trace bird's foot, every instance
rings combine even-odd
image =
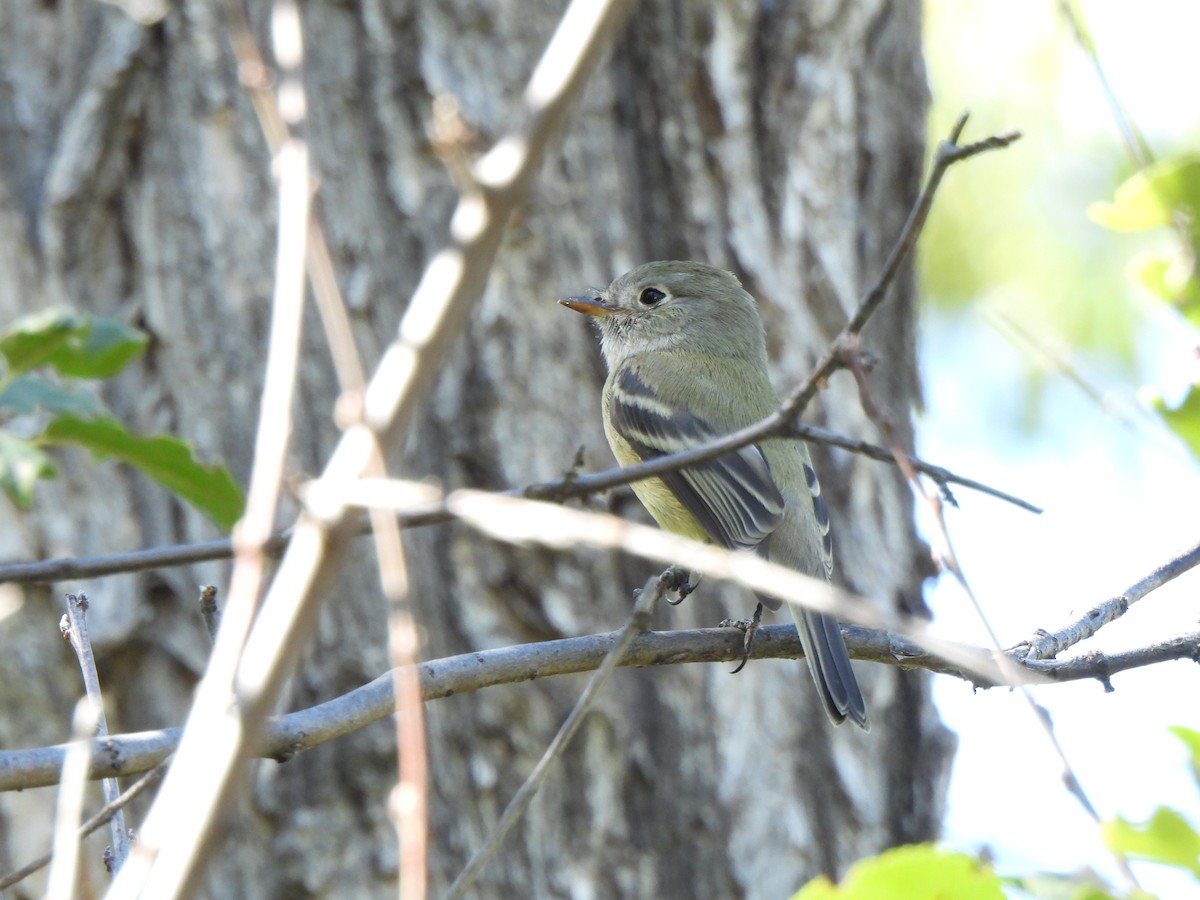
[[[730,674],[735,674],[741,671],[748,661],[755,635],[761,623],[763,607],[760,602],[756,607],[755,611],[751,618],[738,620],[725,619],[720,623],[720,627],[731,627],[739,629],[744,633],[742,658],[739,664]]]
[[[676,594],[675,599],[666,598],[666,602],[673,606],[679,605],[698,587],[700,580],[700,574],[678,566],[670,566],[660,577],[667,592],[672,592]]]

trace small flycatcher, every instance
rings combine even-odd
[[[599,325],[602,351],[609,371],[603,394],[604,428],[613,452],[622,466],[697,446],[763,420],[780,404],[768,377],[764,329],[755,301],[729,272],[698,262],[664,261],[647,263],[622,276],[595,296],[566,298],[558,302],[590,317]],[[806,445],[796,440],[770,439],[695,467],[632,483],[633,490],[661,528],[733,549],[747,549],[805,574],[830,580],[833,565],[829,518]],[[793,605],[792,610],[811,672],[828,716],[836,725],[848,718],[868,730],[866,707],[836,620]],[[761,603],[776,611],[782,601],[764,596]]]

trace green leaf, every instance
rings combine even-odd
[[[1128,271],[1132,279],[1139,282],[1148,290],[1176,307],[1184,317],[1194,325],[1200,328],[1200,282],[1191,263],[1151,253],[1137,254],[1131,261]]]
[[[1200,386],[1193,385],[1180,405],[1174,408],[1168,407],[1160,398],[1152,397],[1149,402],[1162,416],[1167,425],[1187,444],[1194,455],[1200,458]]]
[[[39,478],[55,477],[56,471],[50,459],[30,441],[16,436],[0,428],[0,487],[18,506],[27,507],[31,501],[33,488]]]
[[[1200,877],[1200,835],[1177,811],[1160,806],[1146,824],[1130,823],[1120,817],[1101,826],[1104,843],[1115,852],[1128,856],[1160,863],[1189,871],[1196,877]]]
[[[1003,900],[1004,896],[999,879],[989,867],[966,855],[940,850],[930,845],[913,845],[889,850],[877,856],[859,861],[847,873],[840,886],[833,885],[827,878],[821,877],[811,882],[794,895],[793,900],[944,900]]]
[[[62,375],[75,378],[106,379],[115,376],[130,362],[143,352],[148,342],[148,337],[141,331],[113,318],[97,316],[84,318],[89,326],[81,340],[68,340],[63,346],[49,361]]]
[[[1183,726],[1171,726],[1168,730],[1181,739],[1189,751],[1191,757],[1190,762],[1194,777],[1200,784],[1200,732]]]
[[[1088,215],[1093,221],[1112,230],[1122,232],[1140,231],[1171,225],[1176,212],[1185,212],[1194,218],[1200,206],[1200,156],[1182,156],[1155,164],[1133,175],[1117,188],[1112,203],[1097,202],[1089,206]]]
[[[229,530],[241,515],[244,505],[243,495],[227,469],[219,465],[205,466],[196,461],[188,444],[176,438],[167,436],[144,437],[132,434],[120,423],[114,419],[85,420],[73,417],[62,417],[52,422],[39,438],[43,442],[77,445],[88,449],[98,458],[115,458],[137,468],[185,501],[206,514],[223,529]]]
[[[74,378],[103,379],[113,377],[145,349],[148,339],[144,333],[113,318],[74,313],[64,309],[51,309],[21,317],[0,335],[0,351],[7,360],[10,375],[20,374],[43,365],[53,366],[61,375]]]
[[[79,337],[82,327],[76,316],[68,310],[55,308],[20,317],[6,330],[0,334],[0,353],[6,358],[10,376],[22,373],[45,364],[56,353],[74,336]]]
[[[102,402],[92,392],[73,386],[55,384],[37,375],[27,374],[12,379],[0,392],[0,417],[9,417],[32,414],[39,409],[58,415],[69,415],[85,419],[110,415]]]

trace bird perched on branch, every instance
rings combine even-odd
[[[559,300],[564,306],[591,317],[599,327],[608,376],[602,395],[605,433],[618,462],[623,466],[701,445],[762,420],[776,410],[780,402],[768,378],[764,328],[755,302],[731,273],[699,262],[664,261],[647,263],[616,279],[606,290]],[[806,445],[799,441],[776,438],[749,445],[707,463],[632,483],[633,490],[661,528],[732,549],[746,549],[805,574],[829,580],[832,572],[832,546],[828,514]],[[799,635],[825,710],[836,725],[848,718],[863,728],[869,728],[867,712],[838,623],[830,617],[791,604]],[[776,611],[782,603],[777,598],[763,596],[747,638],[751,637],[764,605]]]

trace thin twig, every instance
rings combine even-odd
[[[423,699],[416,664],[420,647],[420,640],[409,589],[408,567],[397,518],[383,510],[371,510],[370,514],[382,589],[390,605],[389,652],[392,666],[398,779],[389,806],[397,834],[400,863],[400,900],[424,900],[427,894],[428,814],[428,763]],[[380,448],[370,473],[386,474],[385,463]]]
[[[1094,606],[1073,622],[1054,632],[1039,631],[1033,636],[1009,651],[1023,661],[1051,659],[1073,646],[1095,635],[1102,627],[1124,615],[1132,605],[1151,592],[1200,564],[1200,543],[1163,564],[1116,596]]]
[[[94,734],[102,738],[108,735],[108,729],[99,677],[92,649],[87,622],[88,597],[82,593],[78,595],[68,594],[66,598],[67,613],[60,622],[60,632],[67,638],[76,654],[81,671],[87,700],[93,709]],[[115,872],[123,865],[129,853],[129,842],[123,816],[119,812],[111,821],[111,848]],[[119,796],[120,790],[116,777],[102,779],[102,789],[106,802],[111,803]]]
[[[909,465],[917,471],[927,475],[945,492],[951,484],[991,496],[1035,514],[1041,514],[1043,509],[1024,499],[973,479],[956,474],[938,465],[927,462],[915,456],[907,455],[905,459]],[[791,435],[811,443],[835,447],[878,461],[896,464],[896,459],[890,450],[863,440],[850,438],[813,426],[801,423],[790,426]]]
[[[143,775],[113,801],[106,804],[79,826],[74,841],[78,843],[106,823],[136,797],[159,781],[166,770],[170,757],[168,756]],[[48,865],[55,856],[54,851],[49,851],[36,859],[0,878],[0,891],[8,888]]]
[[[778,411],[761,422],[708,443],[680,452],[655,457],[633,465],[592,474],[577,474],[505,492],[505,496],[521,496],[531,499],[554,501],[590,495],[715,459],[747,444],[771,437],[797,438],[815,444],[835,447],[882,462],[897,464],[893,454],[886,448],[803,423],[793,423],[781,420]],[[927,474],[939,484],[954,484],[984,493],[1038,514],[1043,511],[1040,507],[1013,495],[912,456],[907,456],[908,463],[918,470]],[[430,510],[401,515],[407,527],[427,523]],[[0,566],[0,581],[5,570]]]
[[[445,900],[458,900],[472,886],[483,868],[499,849],[508,833],[524,813],[551,770],[621,661],[629,645],[638,632],[648,629],[654,607],[666,590],[666,574],[648,579],[640,592],[629,617],[568,716],[534,768],[512,798],[486,840],[476,851],[444,895]]]
[[[0,565],[0,583],[29,583],[42,584],[89,579],[160,568],[168,568],[209,561],[230,559],[233,555],[232,540],[225,539],[174,545],[89,557],[63,557],[33,562],[11,563]],[[274,557],[282,554],[290,540],[290,530],[274,535],[264,547],[264,552]]]
[[[1112,692],[1111,675],[1121,672],[1169,661],[1188,659],[1194,662],[1200,662],[1200,632],[1192,632],[1164,640],[1148,646],[1114,653],[1091,652],[1067,659],[1040,659],[1026,658],[1021,660],[1022,667],[1045,675],[1055,682],[1085,679],[1097,679],[1108,692]]]
[[[932,533],[935,560],[943,570],[951,572],[969,600],[993,647],[999,652],[1001,647],[998,635],[969,582],[954,549],[945,519],[943,503],[939,493],[925,489],[913,467],[909,465],[890,419],[874,402],[866,373],[860,363],[856,338],[849,338],[846,345],[847,365],[853,373],[859,390],[860,401],[865,412],[885,436],[892,453],[916,496],[930,511],[935,527]],[[1096,824],[1100,825],[1100,817],[1059,740],[1050,716],[1036,703],[1027,685],[1019,684],[1017,690],[1051,745],[1062,767],[1062,782]],[[1010,680],[1018,664],[1005,654],[995,657]],[[1114,857],[1123,874],[1136,886],[1136,881],[1123,856],[1114,853]]]
[[[806,380],[787,398],[778,415],[785,421],[795,420],[841,363],[844,342],[860,333],[867,322],[882,303],[902,266],[908,260],[922,230],[943,177],[952,165],[985,152],[1006,148],[1022,136],[1019,131],[1010,131],[961,147],[957,144],[967,120],[967,113],[961,113],[947,138],[939,143],[930,173],[875,283],[868,289],[854,315],[830,345]]]
[[[343,408],[352,405],[347,398],[357,396],[360,402],[366,379],[361,360],[357,350],[318,209],[314,203],[306,248],[307,271],[329,346],[342,397],[338,406]],[[274,74],[263,55],[247,19],[242,0],[225,0],[224,7],[229,40],[238,64],[239,79],[245,88],[265,140],[273,157],[278,155],[292,130],[282,114],[273,92]]]
[[[0,583],[45,583],[101,577],[135,571],[171,567],[228,558],[232,555],[232,543],[228,539],[192,544],[185,544],[93,557],[69,557],[26,563],[0,564]],[[678,453],[658,457],[626,468],[615,468],[592,474],[575,474],[506,491],[505,495],[558,502],[594,494],[701,462],[728,453],[725,437],[716,442]],[[803,423],[788,424],[780,435],[838,448],[882,462],[896,464],[892,455],[886,448]],[[1041,508],[1019,497],[915,457],[907,457],[914,468],[930,477],[941,486],[952,484],[989,495],[1039,515]],[[420,509],[400,510],[397,514],[398,523],[406,529],[444,523],[454,518],[440,506]],[[285,550],[290,539],[290,530],[274,535],[263,549],[268,556],[278,556]],[[365,523],[360,530],[364,534],[370,530]]]
[[[1070,0],[1059,0],[1059,9],[1072,30],[1073,36],[1090,62],[1115,124],[1130,157],[1139,168],[1144,168],[1154,162],[1153,154],[1147,142],[1120,101],[1100,61],[1098,49],[1076,14]]]
[[[857,348],[851,344],[848,348],[849,365],[855,376],[863,409],[884,434],[895,458],[915,494],[930,510],[935,527],[933,533],[934,555],[941,568],[951,572],[968,598],[978,618],[984,627],[994,648],[1000,652],[1001,644],[988,616],[968,580],[955,551],[945,519],[943,502],[937,492],[925,490],[912,466],[908,465],[890,419],[874,404],[866,374],[858,360]],[[1047,738],[1062,767],[1064,785],[1099,827],[1100,817],[1058,738],[1049,715],[1036,703],[1028,687],[1020,683],[1017,688],[1022,699]],[[1114,852],[1115,860],[1122,872],[1133,884],[1137,882],[1124,857]],[[997,657],[1009,678],[1017,663],[1006,655]]]

